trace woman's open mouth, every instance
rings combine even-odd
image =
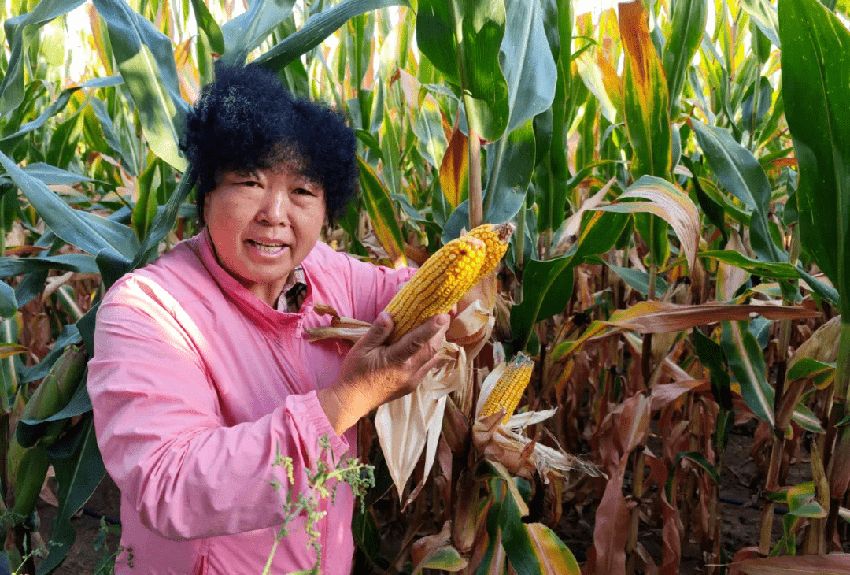
[[[273,254],[278,252],[287,247],[286,244],[275,242],[266,243],[248,239],[248,243],[259,250],[265,253]]]

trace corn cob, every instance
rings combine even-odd
[[[483,419],[496,413],[503,408],[506,412],[500,424],[506,424],[515,411],[531,377],[534,365],[533,359],[521,351],[510,363],[504,373],[502,374],[479,412],[478,419]]]
[[[491,273],[497,267],[508,248],[508,241],[512,235],[515,229],[515,225],[509,222],[501,224],[491,224],[487,223],[477,226],[466,235],[478,238],[485,243],[487,251],[487,256],[478,276],[479,280]]]
[[[395,325],[389,340],[392,344],[413,328],[423,323],[436,314],[446,313],[476,284],[481,267],[486,257],[486,244],[477,238],[466,235],[449,242],[429,258],[388,304],[386,308],[393,318]]]

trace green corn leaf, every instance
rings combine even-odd
[[[701,42],[706,25],[708,10],[708,0],[679,0],[673,4],[671,20],[671,35],[664,47],[663,56],[663,66],[667,81],[670,105],[672,110],[677,104],[685,81],[687,70]]]
[[[6,156],[0,152],[0,162],[30,202],[47,225],[57,236],[89,253],[94,254],[107,250],[129,260],[138,251],[138,242],[134,233],[130,228],[97,215],[80,210],[74,210],[42,182],[26,173]]]
[[[51,538],[50,554],[39,564],[37,575],[47,575],[62,562],[76,539],[76,531],[71,522],[72,517],[88,500],[105,474],[105,468],[96,441],[92,416],[88,415],[76,425],[74,433],[70,434],[48,451],[59,486],[58,496],[59,504]]]
[[[786,376],[786,380],[790,382],[798,379],[807,378],[812,378],[830,372],[834,372],[835,366],[835,362],[824,362],[808,357],[803,357],[792,364]]]
[[[291,16],[295,0],[257,0],[249,5],[246,11],[221,26],[225,50],[220,62],[225,65],[244,65],[250,52],[261,44],[277,26]]]
[[[201,0],[191,0],[192,5],[199,30],[203,31],[211,49],[220,55],[225,53],[225,45],[222,30],[212,16],[205,2]]]
[[[375,228],[376,235],[384,248],[387,252],[391,262],[403,264],[406,260],[404,253],[404,244],[400,229],[398,225],[392,203],[386,190],[371,167],[358,157],[362,194],[371,220]]]
[[[56,269],[81,273],[99,273],[95,260],[90,254],[62,254],[55,256],[20,258],[0,258],[0,277],[6,277],[31,273],[36,271]]]
[[[7,318],[17,314],[18,305],[14,289],[10,285],[5,282],[0,282],[0,317]]]
[[[533,324],[562,311],[572,293],[573,283],[572,268],[586,257],[607,252],[614,245],[630,219],[630,215],[611,212],[588,212],[583,219],[580,236],[564,256],[547,261],[529,260],[523,272],[523,297],[521,303],[512,307],[511,314],[511,322],[516,350],[526,349]]]
[[[122,0],[93,0],[94,6],[107,25],[112,50],[122,76],[130,92],[142,123],[142,128],[152,151],[180,172],[185,170],[186,162],[178,147],[189,105],[182,98],[179,91],[173,45],[171,40],[154,27],[152,23],[134,11]]]
[[[694,329],[692,333],[694,346],[698,356],[703,365],[709,369],[713,396],[722,409],[728,411],[733,409],[730,379],[722,347],[710,338],[702,334],[698,329]]]
[[[771,262],[787,261],[787,254],[777,248],[770,236],[768,221],[769,206],[772,190],[762,167],[750,151],[738,144],[726,130],[708,125],[692,120],[690,123],[714,175],[725,188],[748,207],[752,212],[750,224],[750,242],[755,253],[760,260]]]
[[[640,1],[619,4],[620,33],[626,56],[623,82],[624,112],[629,139],[633,150],[631,172],[636,179],[644,175],[651,175],[668,178],[671,168],[671,136],[668,103],[668,90],[663,68],[649,34],[646,9]]]
[[[646,297],[649,290],[649,274],[633,268],[628,268],[607,264],[609,268],[617,274],[628,285]],[[656,293],[665,293],[668,288],[666,281],[661,276],[656,276]]]
[[[782,48],[779,26],[779,20],[776,8],[771,4],[769,0],[741,0],[739,5],[741,9],[748,13],[761,31],[776,47]]]
[[[329,9],[310,17],[302,28],[274,46],[267,52],[257,58],[255,62],[273,71],[283,70],[289,63],[318,45],[326,38],[332,34],[350,19],[370,11],[393,6],[409,6],[408,0],[346,0]]]
[[[779,4],[780,37],[785,48],[782,52],[783,92],[786,116],[792,136],[799,169],[798,199],[803,247],[808,251],[838,291],[841,316],[850,318],[850,298],[848,294],[848,276],[850,272],[850,148],[850,110],[846,104],[850,98],[850,34],[836,16],[815,0],[782,0]]]
[[[62,15],[66,14],[82,4],[84,0],[43,0],[36,5],[32,12],[8,19],[3,24],[6,39],[10,47],[10,52],[7,69],[0,85],[0,116],[4,116],[16,108],[24,101],[25,89],[25,70],[28,58],[27,49],[31,43],[38,40],[39,29],[45,24]]]
[[[820,418],[815,414],[806,405],[800,402],[795,407],[795,409],[792,415],[792,420],[805,430],[814,433],[824,433],[825,431],[821,424]]]
[[[729,365],[737,381],[741,387],[741,393],[747,405],[757,417],[767,422],[772,426],[774,422],[774,391],[767,380],[764,355],[755,338],[744,326],[743,322],[723,322],[721,344]]]
[[[779,279],[799,279],[799,274],[796,268],[790,264],[783,262],[769,262],[757,260],[748,257],[740,252],[731,250],[706,250],[699,253],[700,258],[717,260],[745,270],[752,274],[768,278]]]
[[[508,87],[500,66],[498,57],[506,25],[506,14],[503,0],[420,0],[416,20],[416,35],[419,49],[455,88],[464,96],[469,96],[466,112],[471,124],[477,126],[482,138],[491,141],[499,139],[507,129],[509,112]]]

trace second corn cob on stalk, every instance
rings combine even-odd
[[[534,364],[533,360],[524,353],[520,352],[509,364],[500,377],[481,408],[478,415],[478,420],[491,416],[504,407],[505,414],[500,423],[506,424],[515,411],[532,375]]]
[[[409,331],[435,315],[448,312],[485,276],[495,269],[507,249],[508,241],[514,229],[513,224],[483,224],[463,236],[449,242],[429,258],[403,288],[399,291],[386,308],[393,318],[395,325],[389,342],[396,341]]]

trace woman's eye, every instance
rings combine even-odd
[[[314,193],[309,190],[302,188],[296,188],[294,191],[295,194],[300,195],[311,195],[309,196],[315,195]]]

